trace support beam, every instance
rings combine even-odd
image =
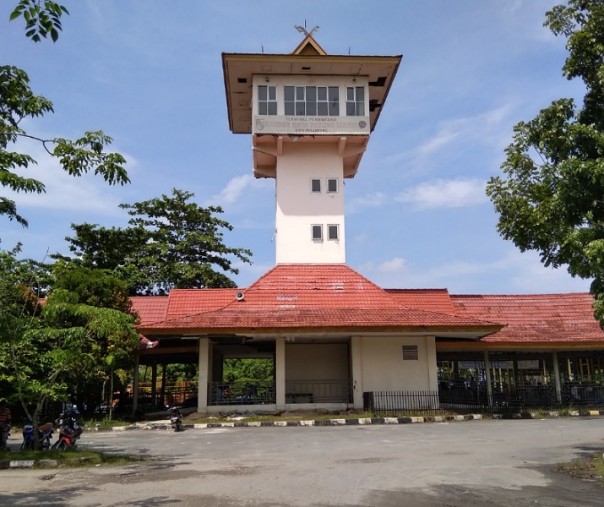
[[[132,407],[132,416],[135,416],[138,409],[139,385],[139,370],[140,358],[138,353],[136,353],[135,356],[134,372],[133,379],[133,383],[132,400],[133,402]]]
[[[341,157],[343,157],[345,152],[347,137],[343,136],[342,138],[341,136],[338,142],[338,155]]]
[[[489,407],[492,407],[493,403],[493,388],[491,374],[491,369],[488,351],[484,350],[484,358],[485,378],[487,390],[487,395]]]
[[[364,409],[363,390],[362,354],[361,336],[353,336],[351,339],[350,351],[351,355],[351,370],[353,397],[353,406],[355,410],[360,410]]]
[[[277,139],[277,148],[276,152],[277,156],[282,156],[283,154],[283,136],[278,136]]]
[[[151,393],[152,407],[157,410],[157,362],[154,361],[152,364],[152,372],[151,389]]]
[[[209,351],[210,347],[209,338],[203,336],[199,341],[198,378],[198,403],[197,412],[207,414],[208,400],[208,388],[210,365]]]
[[[285,337],[281,336],[276,338],[275,343],[275,384],[276,406],[277,410],[285,410],[286,396],[285,348]]]
[[[552,351],[553,370],[554,382],[557,402],[560,403],[562,402],[561,383],[560,378],[560,374],[557,351]]]

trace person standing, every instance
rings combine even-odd
[[[0,450],[10,450],[7,444],[7,440],[11,425],[11,412],[9,408],[5,399],[1,399],[0,402]]]

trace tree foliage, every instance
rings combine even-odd
[[[131,294],[139,295],[164,294],[175,288],[234,287],[234,283],[225,273],[237,274],[238,270],[233,265],[233,258],[249,263],[250,250],[229,247],[224,244],[223,230],[232,231],[232,225],[216,216],[223,209],[212,206],[204,208],[191,201],[195,194],[173,188],[172,195],[120,206],[130,214],[129,228],[107,228],[89,224],[72,225],[76,237],[67,239],[76,258],[71,260],[85,267],[108,269],[129,283]]]
[[[513,142],[506,148],[506,159],[502,165],[504,176],[492,177],[487,186],[487,192],[499,214],[498,229],[503,238],[512,240],[522,251],[537,250],[545,266],[560,267],[566,265],[570,275],[593,279],[591,290],[596,298],[595,315],[604,325],[604,0],[569,0],[566,5],[559,5],[547,12],[545,24],[557,35],[567,37],[568,56],[562,69],[563,75],[569,79],[581,78],[585,86],[585,96],[581,106],[577,106],[573,99],[565,98],[554,101],[532,120],[518,123],[514,128]]]
[[[50,36],[54,43],[57,41],[62,27],[61,18],[63,14],[69,14],[67,8],[57,2],[50,0],[20,0],[10,15],[10,20],[14,20],[22,16],[25,21],[25,35],[35,42],[39,42],[44,38]]]
[[[42,304],[36,293],[40,282],[34,283],[40,276],[40,268],[29,261],[18,260],[14,252],[0,252],[0,265],[4,275],[0,281],[0,336],[2,343],[0,350],[0,389],[5,393],[10,393],[13,400],[21,403],[27,416],[37,425],[44,406],[48,401],[69,399],[85,385],[104,383],[116,368],[130,366],[133,351],[137,349],[139,341],[133,315],[120,310],[127,298],[124,284],[111,275],[71,266],[57,265],[51,274],[54,278],[49,295]],[[42,269],[42,276],[47,277],[49,272]],[[96,400],[100,401],[101,389]]]
[[[112,139],[101,131],[87,131],[80,138],[73,140],[60,137],[45,139],[35,135],[21,126],[24,119],[40,117],[53,112],[52,102],[43,96],[35,95],[31,88],[28,74],[16,66],[0,65],[0,185],[15,192],[34,193],[41,193],[46,190],[42,181],[18,174],[37,162],[31,155],[18,151],[15,146],[19,139],[26,138],[40,143],[48,154],[58,160],[63,169],[71,176],[78,176],[90,172],[101,176],[108,184],[125,184],[130,181],[125,170],[125,160],[122,154],[104,151],[106,147],[111,144]],[[11,19],[24,18],[26,22],[26,36],[37,42],[48,36],[56,42],[61,26],[61,15],[68,12],[66,8],[52,1],[28,0],[21,0],[11,15]],[[0,196],[0,214],[25,226],[28,225],[26,218],[18,212],[15,201],[5,196]]]

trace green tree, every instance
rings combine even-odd
[[[604,326],[604,0],[569,0],[566,5],[559,5],[547,12],[545,24],[556,35],[566,37],[568,56],[562,69],[563,75],[569,79],[581,78],[586,88],[582,106],[577,106],[572,99],[565,98],[554,101],[530,121],[518,123],[515,127],[513,141],[506,149],[506,159],[502,165],[504,176],[490,178],[486,191],[499,214],[498,231],[506,239],[512,240],[522,251],[537,250],[544,265],[557,268],[565,265],[572,276],[593,279],[591,290],[597,300],[594,306],[596,316]]]
[[[250,250],[229,247],[224,244],[223,230],[232,231],[232,225],[216,216],[223,209],[212,206],[204,208],[191,201],[195,194],[174,188],[170,197],[166,195],[145,201],[121,205],[131,216],[128,228],[106,228],[90,224],[72,225],[76,237],[67,239],[76,258],[73,262],[78,262],[85,267],[109,269],[129,284],[131,293],[140,295],[165,294],[175,288],[234,287],[234,283],[225,273],[237,274],[238,270],[233,265],[232,258],[249,263]]]
[[[80,176],[85,173],[92,172],[101,176],[110,184],[125,184],[130,182],[125,169],[125,158],[119,153],[106,152],[105,149],[113,140],[101,131],[89,131],[79,138],[74,140],[58,137],[48,139],[40,138],[22,127],[23,119],[39,117],[54,111],[52,102],[43,96],[35,95],[31,89],[29,77],[25,71],[14,66],[2,65],[0,69],[0,185],[15,192],[34,193],[41,193],[45,191],[44,183],[36,179],[22,176],[16,172],[20,169],[26,169],[37,161],[30,155],[12,150],[19,138],[26,138],[39,142],[48,154],[57,159],[65,171],[72,176]],[[50,0],[21,0],[11,15],[11,19],[24,18],[26,22],[26,36],[37,42],[49,36],[56,42],[61,26],[61,15],[68,12],[66,8]],[[25,228],[28,224],[26,218],[19,213],[13,199],[0,195],[0,214],[19,223]]]
[[[68,268],[59,264],[56,270],[54,283],[43,305],[38,301],[34,281],[39,274],[31,269],[32,263],[16,259],[15,252],[0,252],[0,266],[4,272],[0,285],[0,338],[2,342],[0,349],[0,386],[11,394],[13,401],[19,401],[36,429],[46,402],[67,399],[83,385],[105,382],[117,368],[130,366],[132,352],[137,349],[139,341],[134,316],[121,310],[127,295],[122,282],[102,272],[95,273],[75,267]],[[94,287],[98,283],[100,289]]]

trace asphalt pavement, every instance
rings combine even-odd
[[[0,505],[73,506],[192,506],[247,507],[300,506],[324,507],[399,506],[599,506],[604,505],[604,489],[599,482],[576,479],[557,471],[557,465],[604,451],[604,417],[533,420],[494,420],[398,425],[345,425],[333,427],[264,427],[191,429],[178,433],[169,430],[84,433],[81,446],[105,451],[148,456],[149,461],[119,468],[32,470],[0,470]]]

